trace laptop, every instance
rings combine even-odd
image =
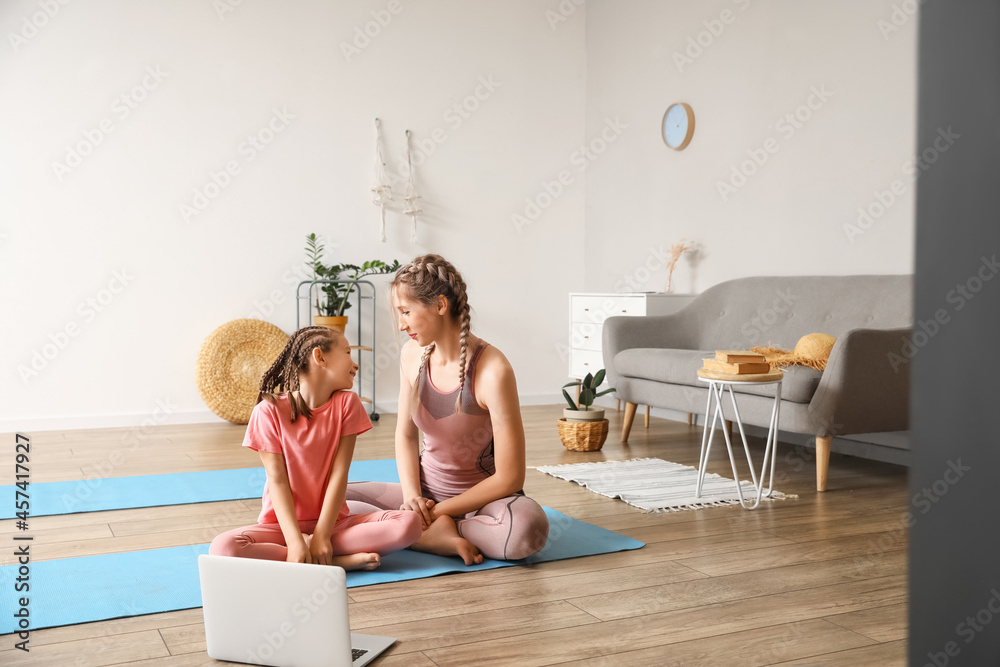
[[[278,667],[364,667],[395,642],[394,638],[350,633],[345,571],[341,567],[220,556],[200,555],[198,561],[208,655],[214,659]]]

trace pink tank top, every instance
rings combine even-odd
[[[492,424],[489,412],[478,405],[473,391],[478,360],[488,344],[482,341],[473,352],[469,362],[462,395],[461,410],[456,412],[455,405],[459,387],[445,394],[434,386],[429,364],[424,372],[420,373],[418,405],[414,417],[414,424],[424,433],[423,450],[420,457],[421,483],[424,495],[438,502],[458,495],[495,473]]]

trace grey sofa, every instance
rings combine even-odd
[[[837,338],[824,373],[801,365],[786,368],[783,382],[779,430],[815,436],[817,490],[825,491],[832,436],[904,430],[908,428],[909,386],[909,362],[906,345],[912,323],[912,276],[904,275],[753,277],[724,282],[706,290],[684,309],[668,316],[607,318],[603,331],[603,356],[610,384],[627,404],[621,441],[626,442],[638,404],[698,414],[705,410],[708,386],[697,378],[697,368],[718,349],[745,349],[763,345],[791,350],[802,335],[825,332]],[[770,419],[773,391],[772,387],[741,387],[740,410],[743,424],[766,427]]]

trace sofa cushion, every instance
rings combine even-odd
[[[692,350],[649,348],[634,348],[621,351],[614,358],[614,364],[619,375],[687,386],[707,387],[706,383],[698,378],[697,372],[702,366],[703,359],[714,357],[714,350]],[[814,369],[802,366],[785,367],[782,385],[782,400],[800,403],[810,403],[823,373]],[[771,385],[758,386],[754,385],[745,386],[735,385],[734,389],[738,392],[772,396],[774,391]]]

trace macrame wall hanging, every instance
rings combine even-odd
[[[407,177],[407,185],[404,199],[405,205],[404,214],[410,217],[412,222],[411,235],[410,239],[412,243],[417,243],[417,215],[422,212],[418,205],[418,201],[421,197],[416,193],[414,183],[414,168],[412,160],[411,141],[411,132],[406,129]]]
[[[375,117],[376,141],[376,151],[375,160],[374,183],[371,189],[373,203],[380,208],[381,217],[380,226],[380,238],[381,242],[386,242],[385,225],[386,206],[392,201],[392,192],[381,150],[382,138],[380,120]]]

